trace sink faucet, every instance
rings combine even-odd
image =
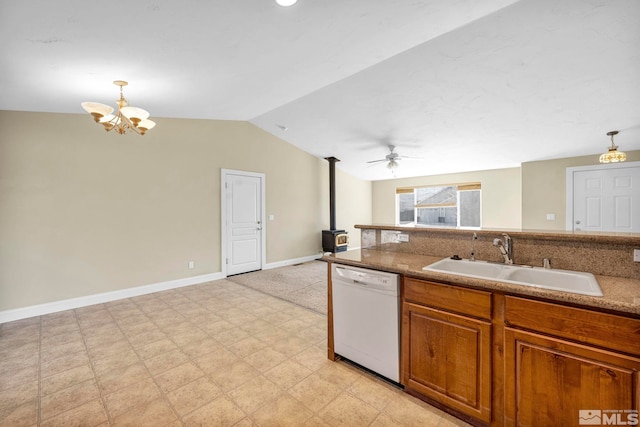
[[[499,249],[504,259],[504,264],[513,264],[513,243],[511,238],[508,234],[504,233],[502,234],[504,241],[498,238],[494,239],[493,244],[495,246]]]

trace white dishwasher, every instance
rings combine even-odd
[[[395,274],[342,265],[333,263],[331,276],[334,340],[334,352],[397,383],[400,381],[400,370],[399,366],[400,348],[399,327],[400,323],[400,301],[399,276]]]

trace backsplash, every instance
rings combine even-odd
[[[544,258],[550,259],[552,268],[588,272],[599,275],[615,276],[640,280],[640,263],[633,262],[633,249],[640,249],[640,238],[636,235],[610,236],[595,234],[584,234],[507,231],[513,240],[514,263],[542,267]],[[457,255],[463,258],[470,258],[474,230],[415,228],[356,225],[361,229],[361,248],[443,257]],[[502,231],[475,230],[478,238],[475,243],[475,259],[481,260],[501,262],[502,258],[498,249],[492,245],[494,238],[502,238]]]

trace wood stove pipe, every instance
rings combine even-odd
[[[334,157],[328,157],[324,159],[329,162],[329,181],[330,201],[329,199],[330,207],[330,230],[336,230],[336,219],[335,180],[335,163],[341,161]]]

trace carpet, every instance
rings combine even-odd
[[[262,270],[226,277],[230,281],[282,299],[325,315],[327,314],[327,263],[323,261],[312,261],[268,270]]]

